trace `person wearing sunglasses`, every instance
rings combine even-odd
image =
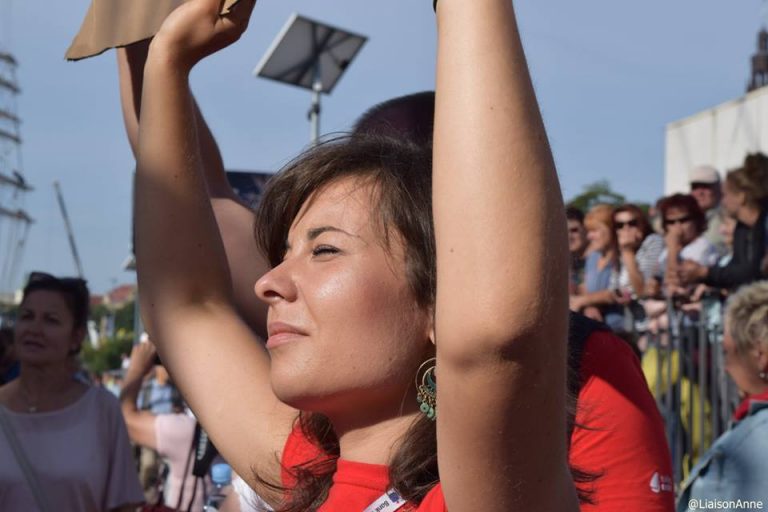
[[[620,254],[621,268],[619,274],[619,288],[626,296],[638,298],[645,296],[646,283],[658,273],[659,258],[664,248],[664,239],[654,232],[646,215],[639,207],[633,204],[626,204],[616,208],[613,213],[613,222]]]
[[[662,199],[659,204],[665,236],[666,249],[660,254],[660,272],[663,272],[663,281],[667,294],[687,296],[688,292],[685,282],[680,280],[679,271],[682,261],[693,261],[700,265],[707,266],[715,265],[719,258],[719,254],[715,246],[702,236],[706,229],[706,217],[693,196],[682,194],[675,194]]]
[[[128,511],[144,501],[137,477],[126,430],[117,400],[103,388],[91,387],[76,379],[74,362],[85,338],[89,307],[89,292],[84,280],[77,278],[57,278],[49,274],[33,272],[25,286],[15,325],[14,342],[16,356],[20,362],[20,377],[0,388],[0,422],[3,428],[0,437],[0,510],[53,510],[65,512],[96,511]]]
[[[585,265],[585,255],[589,242],[586,229],[584,224],[585,218],[585,214],[578,208],[571,206],[566,209],[569,252],[571,256],[570,280],[571,290],[571,294],[575,293],[578,287],[579,283],[583,282]]]

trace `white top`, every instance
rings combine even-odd
[[[202,510],[204,490],[203,485],[199,485],[195,493],[196,478],[192,475],[194,460],[187,464],[191,452],[196,422],[195,418],[181,414],[163,414],[155,416],[155,434],[157,453],[168,462],[169,471],[164,488],[164,499],[165,505],[173,508],[177,505],[182,485],[184,486],[184,497],[180,510],[187,511],[193,492],[195,496],[192,510]],[[187,470],[186,476],[184,472],[185,466]]]
[[[91,387],[74,403],[57,411],[37,413],[18,413],[5,409],[11,425],[25,453],[36,473],[49,502],[57,512],[102,512],[125,505],[142,503],[144,498],[132,455],[126,428],[117,399],[103,388]],[[36,502],[5,435],[0,431],[0,511],[37,511]]]
[[[273,509],[237,475],[234,474],[232,484],[234,490],[238,496],[240,507],[240,512],[271,512]]]
[[[708,267],[716,265],[719,258],[719,254],[717,248],[713,245],[704,237],[701,236],[696,239],[684,247],[680,252],[679,257],[679,261],[687,260],[691,260],[701,265]],[[659,258],[659,271],[663,273],[666,268],[668,251],[665,247]]]

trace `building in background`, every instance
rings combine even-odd
[[[768,31],[764,28],[758,33],[758,46],[756,54],[752,58],[752,73],[747,85],[747,95],[666,125],[665,183],[664,188],[665,195],[680,192],[687,193],[689,189],[688,170],[700,165],[712,165],[722,173],[741,165],[746,154],[760,151],[768,153],[768,80]]]

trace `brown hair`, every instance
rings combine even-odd
[[[693,196],[688,194],[673,194],[673,195],[665,197],[659,202],[659,208],[662,220],[663,227],[665,232],[667,231],[665,223],[669,209],[685,210],[696,226],[697,234],[703,233],[707,227],[707,221],[705,213],[701,209]]]
[[[73,333],[80,329],[85,336],[90,309],[90,293],[85,280],[81,278],[65,277],[61,278],[42,272],[31,272],[22,293],[22,305],[29,295],[37,291],[46,291],[58,293],[62,297],[69,312],[72,316],[73,326]],[[78,346],[69,355],[76,355],[82,348],[82,340],[78,340]]]
[[[358,133],[351,137],[339,137],[316,146],[291,162],[270,181],[256,215],[255,234],[258,245],[272,266],[278,265],[283,259],[289,229],[304,204],[313,194],[342,179],[353,178],[372,185],[371,211],[376,215],[383,243],[388,249],[393,230],[401,239],[405,250],[407,280],[420,306],[427,308],[434,306],[436,283],[436,266],[434,233],[432,220],[431,151],[428,147],[380,132],[376,134]],[[256,477],[261,483],[286,497],[277,512],[302,512],[316,510],[327,498],[339,453],[339,441],[328,419],[321,414],[301,412],[295,426],[321,450],[319,457],[297,466],[282,468],[298,482],[291,488]],[[408,502],[419,503],[439,480],[435,423],[420,414],[403,437],[389,464],[389,482]],[[572,474],[576,484],[591,484],[599,476],[572,468]],[[591,502],[591,489],[578,488],[582,502]],[[568,410],[570,426],[575,415],[575,405]],[[570,370],[575,379],[578,372],[575,368]],[[575,404],[575,397],[571,397],[571,405]]]
[[[414,296],[421,307],[430,308],[435,300],[435,253],[431,201],[431,153],[409,143],[389,137],[357,135],[353,138],[341,137],[316,146],[290,163],[272,179],[257,211],[255,237],[260,248],[274,267],[282,261],[289,229],[302,206],[316,192],[342,179],[353,178],[372,185],[371,211],[378,216],[377,223],[385,248],[389,249],[393,229],[403,242],[406,258],[406,276]],[[327,497],[339,452],[339,442],[327,418],[319,414],[302,413],[297,421],[305,436],[319,447],[326,456],[292,468],[284,468],[296,478],[297,486],[292,490],[261,480],[267,485],[286,494],[287,498],[279,512],[302,512],[319,507]],[[419,503],[438,480],[435,424],[425,417],[420,417],[409,429],[393,457],[389,470],[391,484],[409,501]]]
[[[629,213],[635,216],[640,230],[642,234],[642,238],[644,239],[653,232],[652,226],[651,226],[647,216],[637,205],[629,203],[617,207],[613,210],[612,217],[612,222],[615,226],[615,219],[617,214],[622,213]]]
[[[758,209],[768,198],[768,157],[761,153],[747,155],[742,167],[729,171],[726,176],[726,182],[729,187],[745,194],[747,205]]]

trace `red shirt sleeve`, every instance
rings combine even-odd
[[[570,462],[572,466],[598,476],[594,483],[584,486],[593,490],[592,498],[595,503],[582,505],[581,512],[625,512],[629,510],[642,510],[646,512],[665,512],[674,510],[671,460],[662,419],[644,378],[638,359],[628,345],[611,332],[594,332],[587,340],[583,354],[580,374],[583,382],[577,401],[576,426],[571,438]]]

